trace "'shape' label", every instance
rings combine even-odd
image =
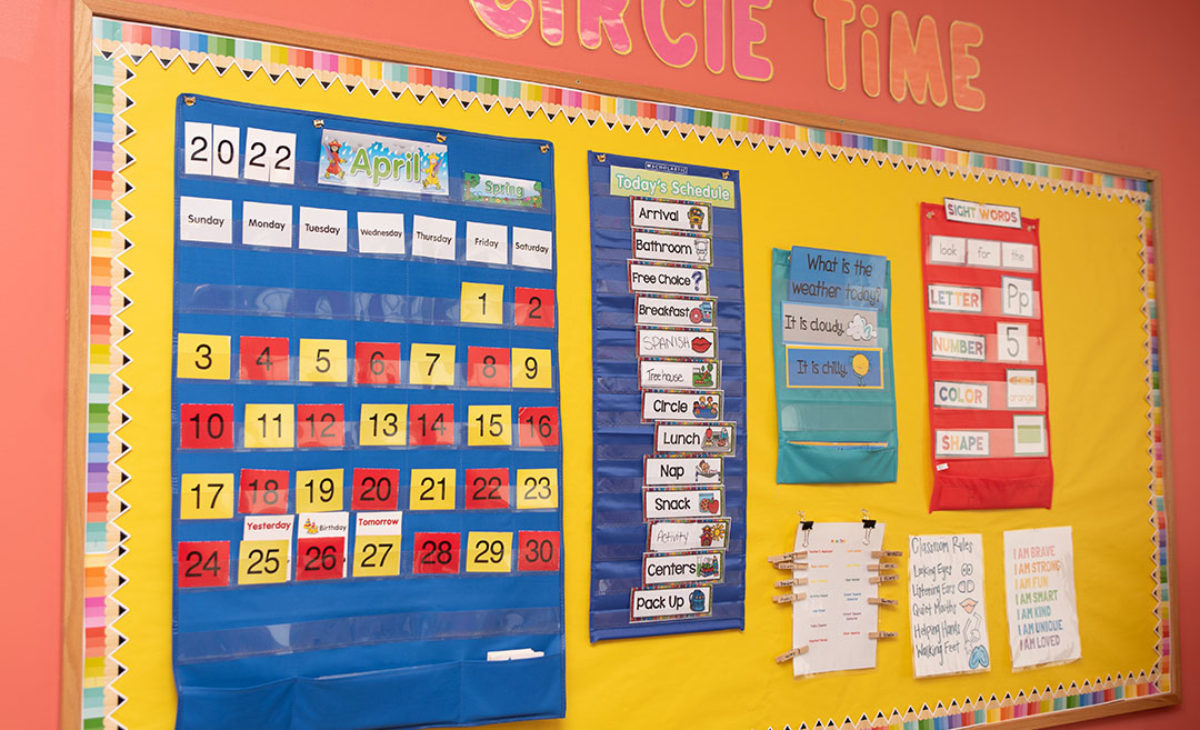
[[[700,233],[711,232],[711,208],[707,205],[692,203],[680,203],[632,198],[631,203],[631,224],[633,228],[645,229],[678,230]]]
[[[982,289],[975,287],[971,287],[931,284],[928,288],[928,310],[933,311],[958,312],[968,312],[977,313],[982,312]]]
[[[715,358],[717,353],[717,330],[676,330],[639,328],[638,333],[638,357],[688,358]]]
[[[658,422],[655,426],[655,451],[662,453],[690,453],[733,454],[735,447],[735,433],[736,425],[732,423],[718,423],[696,424]]]
[[[649,486],[663,486],[705,484],[721,484],[723,474],[723,459],[719,457],[658,457],[646,456],[644,464],[644,483]]]
[[[631,292],[670,293],[707,295],[709,291],[708,268],[634,263],[629,261],[629,283]]]
[[[979,430],[939,430],[935,430],[936,456],[941,457],[986,457],[990,455],[989,431]]]
[[[931,336],[931,353],[934,358],[980,361],[986,360],[986,337],[982,335],[940,331],[932,331]]]
[[[717,551],[701,551],[689,553],[644,553],[642,565],[642,580],[644,585],[706,581],[721,582],[724,576],[724,553]]]
[[[727,518],[715,518],[711,519],[691,519],[654,521],[649,524],[647,550],[653,552],[664,552],[703,549],[727,549],[729,538],[731,520]]]
[[[647,422],[660,420],[681,421],[716,421],[721,419],[723,412],[723,391],[692,392],[648,391],[642,394],[642,420]]]
[[[724,489],[714,487],[707,489],[645,489],[643,502],[644,516],[646,520],[722,516],[724,509]]]
[[[713,326],[716,314],[716,299],[672,297],[638,296],[635,312],[635,323],[640,325],[677,326],[679,327]]]
[[[784,301],[782,305],[782,321],[783,341],[789,343],[801,343],[875,346],[878,340],[877,314],[876,310],[862,310],[806,304]]]
[[[711,586],[697,586],[695,587],[646,589],[635,589],[631,592],[630,621],[640,621],[660,619],[679,619],[703,616],[711,614]]]
[[[644,390],[657,388],[690,389],[717,389],[720,384],[720,363],[709,361],[680,361],[640,360],[639,365],[639,387]]]
[[[987,384],[981,383],[969,383],[942,381],[935,381],[933,385],[934,405],[938,407],[956,408],[987,409],[989,405],[989,389]]]
[[[705,265],[712,265],[712,242],[710,238],[640,231],[633,231],[633,256],[638,259]]]

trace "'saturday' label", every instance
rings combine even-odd
[[[630,615],[631,621],[662,619],[681,619],[708,615],[711,611],[711,589],[708,585],[695,587],[648,589],[634,589],[631,593]]]
[[[655,451],[666,453],[688,453],[699,452],[717,454],[730,454],[734,453],[735,423],[718,423],[696,424],[657,422],[655,426]]]
[[[642,565],[643,584],[648,585],[705,581],[720,582],[724,576],[724,554],[718,551],[706,551],[680,554],[674,553],[663,554],[651,553],[644,553]]]

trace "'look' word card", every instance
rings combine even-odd
[[[1021,218],[1019,209],[946,199],[945,205],[921,204],[925,308],[934,475],[932,510],[1051,507],[1053,479],[1050,446],[1046,356],[1038,220]]]
[[[807,570],[794,570],[792,577],[798,581],[807,578],[808,584],[793,591],[807,593],[805,598],[793,602],[793,647],[808,647],[808,651],[793,658],[793,675],[798,676],[833,671],[874,668],[876,663],[876,640],[869,635],[877,630],[878,606],[870,603],[869,599],[878,597],[878,586],[870,580],[879,573],[869,570],[868,566],[879,561],[870,554],[881,549],[885,525],[881,521],[873,528],[865,528],[862,523],[817,523],[809,530],[797,529],[794,551],[807,551]]]
[[[1051,528],[1005,531],[1004,542],[1009,637],[1013,669],[1025,669],[1047,664],[1071,662],[1081,657],[1073,567],[1072,531],[1070,526]]]
[[[909,602],[914,671],[917,677],[987,671],[991,666],[984,594],[983,549],[981,534],[962,534],[958,535],[910,535],[909,582]]]
[[[173,656],[179,699],[178,728],[254,727],[260,730],[473,725],[503,719],[561,717],[564,710],[560,423],[554,258],[553,148],[546,144],[183,96],[178,107],[174,268],[173,488],[175,577]]]

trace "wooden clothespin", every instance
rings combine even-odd
[[[808,584],[808,578],[793,578],[791,579],[779,580],[774,583],[775,587],[779,588],[783,588],[801,586]]]
[[[807,551],[798,551],[768,557],[770,563],[775,564],[781,562],[803,559],[807,557]]]
[[[798,656],[805,654],[808,650],[808,645],[794,648],[776,657],[775,662],[782,664]]]
[[[903,557],[903,551],[895,550],[877,550],[871,552],[871,557],[876,559],[883,558],[894,558]]]
[[[876,563],[866,565],[868,571],[875,572],[886,570],[894,570],[897,568],[897,564],[893,563]]]
[[[777,604],[793,603],[806,598],[806,593],[788,593],[786,594],[781,594],[772,596],[772,601]]]
[[[894,574],[880,574],[878,575],[872,576],[868,579],[870,584],[876,584],[893,582],[898,580],[898,576]]]
[[[893,599],[888,599],[876,597],[870,597],[868,600],[868,604],[888,607],[895,607],[899,605],[898,601]]]
[[[868,638],[874,640],[884,640],[897,638],[897,633],[890,631],[876,631],[869,633]]]

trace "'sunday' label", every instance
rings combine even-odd
[[[724,515],[724,497],[722,488],[715,487],[704,489],[678,490],[644,489],[643,512],[645,520],[707,517]]]
[[[934,397],[934,405],[938,407],[980,409],[989,409],[989,389],[987,384],[940,381],[935,381],[933,385]]]
[[[677,326],[685,327],[696,326],[710,326],[714,323],[716,314],[716,299],[673,297],[638,296],[635,311],[635,324],[642,325]]]
[[[782,320],[783,338],[785,342],[843,345],[876,345],[878,341],[877,312],[873,310],[858,310],[782,301]]]
[[[641,264],[629,261],[629,282],[631,292],[694,294],[708,295],[709,291],[708,269],[699,267],[689,267],[665,265]]]
[[[981,430],[940,430],[935,430],[936,456],[941,457],[986,457],[990,455],[989,432]]]
[[[931,352],[933,357],[938,358],[977,361],[986,361],[986,336],[942,331],[932,331],[931,336]]]
[[[660,619],[678,619],[704,616],[711,613],[711,586],[701,586],[678,588],[634,589],[631,593],[630,616],[631,621],[640,621]]]
[[[512,232],[512,265],[547,270],[553,269],[553,234],[548,230],[513,227]]]
[[[723,412],[723,391],[681,392],[658,391],[644,391],[642,395],[642,421],[666,420],[671,421],[716,421],[721,419]]]
[[[711,204],[717,207],[735,208],[735,185],[733,181],[654,170],[612,166],[610,170],[610,194],[619,197],[629,197],[634,196],[679,199]]]
[[[660,552],[703,549],[708,548],[725,550],[728,546],[730,523],[730,518],[714,518],[712,519],[668,520],[653,521],[649,523],[648,540],[648,551]]]
[[[542,196],[541,183],[537,181],[496,176],[487,174],[466,172],[464,177],[463,200],[469,202],[478,202],[517,207],[542,208]]]
[[[698,424],[657,422],[655,426],[655,451],[662,453],[704,453],[730,455],[734,453],[736,424],[732,423],[716,423]]]
[[[442,196],[449,196],[448,151],[447,145],[356,133],[323,127],[317,178],[319,184],[347,187]]]
[[[717,330],[675,330],[639,328],[638,333],[638,357],[691,358],[701,358],[708,359],[715,358],[717,353]]]
[[[707,265],[712,265],[712,243],[710,238],[651,232],[637,230],[633,231],[633,256],[638,259]]]
[[[232,200],[227,200],[180,196],[179,201],[179,240],[231,244],[233,239],[232,228]]]
[[[1020,207],[992,205],[968,201],[945,198],[944,203],[945,214],[948,220],[953,221],[1011,228],[1020,228],[1022,224]]]
[[[696,582],[704,581],[719,582],[724,579],[724,553],[717,551],[703,551],[680,554],[674,553],[663,554],[649,553],[643,554],[642,571],[643,585],[653,585],[669,583]]]
[[[698,233],[708,233],[711,229],[711,209],[706,205],[694,203],[681,203],[633,198],[631,204],[632,228],[687,231]]]
[[[663,486],[709,484],[720,484],[723,476],[723,461],[721,457],[662,457],[646,456],[644,463],[644,483],[648,486]]]
[[[983,304],[982,289],[975,287],[971,287],[931,284],[928,288],[928,310],[935,311],[981,313]]]
[[[249,245],[288,248],[292,246],[292,206],[288,205],[248,201],[244,201],[242,211],[242,244]]]
[[[848,388],[883,389],[882,348],[854,348],[823,346],[808,346],[786,345],[787,369],[786,388]]]
[[[358,239],[359,252],[367,254],[394,254],[401,255],[405,253],[405,214],[361,211],[357,213]]]
[[[356,512],[356,536],[397,536],[402,534],[403,511],[398,511]]]
[[[717,389],[720,385],[720,363],[711,361],[681,361],[639,360],[639,389]]]

